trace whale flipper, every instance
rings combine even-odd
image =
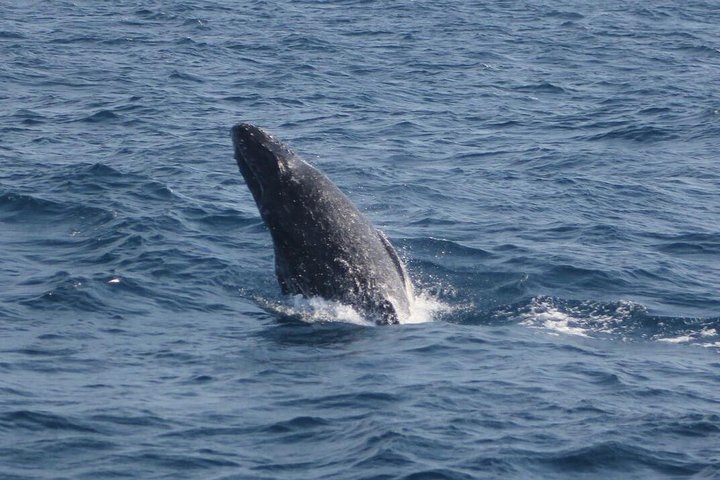
[[[407,291],[410,295],[412,292],[412,285],[411,283],[403,262],[402,261],[394,248],[385,234],[380,229],[376,229],[377,233],[387,252],[394,264],[405,285]]]

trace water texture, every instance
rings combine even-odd
[[[720,9],[711,1],[604,2],[342,1],[219,2],[119,1],[1,2],[0,29],[0,477],[4,479],[234,479],[717,478],[720,474],[720,96]],[[274,275],[271,239],[233,160],[228,127],[241,120],[266,127],[326,173],[393,241],[406,261],[431,321],[387,327],[368,327],[334,306],[281,297]]]

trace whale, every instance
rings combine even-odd
[[[396,324],[409,317],[413,286],[404,264],[386,235],[375,227],[325,174],[302,159],[291,149],[266,131],[250,123],[239,123],[230,128],[236,162],[263,220],[269,231],[274,247],[275,271],[282,293],[286,295],[300,295],[307,298],[319,297],[350,306],[368,321],[378,324]]]

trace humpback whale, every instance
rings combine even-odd
[[[413,287],[402,261],[386,236],[371,223],[336,185],[321,172],[297,156],[291,149],[263,130],[251,124],[239,123],[231,128],[235,159],[263,219],[269,230],[274,245],[275,267],[277,278],[283,293],[308,297],[320,297],[350,305],[366,318],[379,324],[394,324],[409,316],[410,300],[413,295]]]

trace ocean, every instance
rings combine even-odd
[[[101,2],[59,0],[51,2],[3,1],[0,27],[0,479],[493,479],[720,478],[720,9],[715,1],[536,1],[268,1],[245,2],[144,0]],[[229,128],[240,120],[264,127],[329,176],[392,241],[405,261],[417,292],[412,321],[390,326],[371,326],[354,312],[328,301],[282,296],[275,277],[272,241],[234,160]]]

